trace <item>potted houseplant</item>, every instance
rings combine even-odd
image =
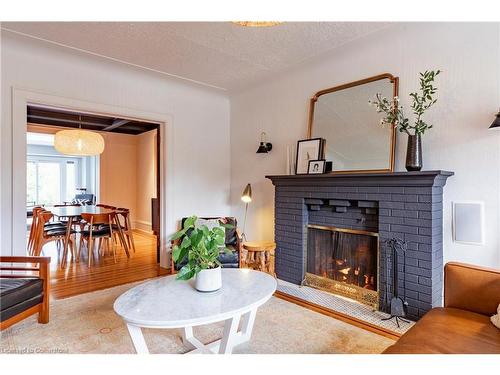
[[[173,248],[172,254],[173,258],[176,263],[181,263],[187,260],[187,262],[179,271],[177,275],[177,280],[188,280],[195,277],[195,288],[201,292],[211,292],[220,289],[222,285],[221,269],[221,265],[218,259],[221,250],[229,252],[225,245],[225,228],[232,228],[232,226],[219,221],[219,226],[215,226],[210,229],[205,225],[196,225],[197,220],[197,216],[191,216],[184,221],[183,228],[172,235],[171,239],[176,242]]]
[[[422,167],[422,154],[421,137],[426,131],[434,126],[423,121],[423,114],[438,101],[434,97],[438,89],[433,86],[434,79],[442,71],[438,70],[435,71],[426,71],[420,74],[420,92],[414,92],[409,94],[411,101],[411,109],[415,117],[413,124],[410,124],[409,119],[404,115],[403,107],[399,103],[399,98],[395,97],[390,100],[377,93],[374,101],[369,101],[376,109],[378,113],[384,113],[385,117],[380,120],[382,126],[388,125],[393,126],[401,132],[408,135],[406,162],[406,169],[409,171],[419,171]]]

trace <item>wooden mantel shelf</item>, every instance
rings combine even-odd
[[[350,174],[340,173],[300,175],[269,175],[265,177],[271,180],[274,185],[346,185],[377,185],[381,186],[388,185],[418,186],[427,185],[444,186],[448,177],[453,176],[455,172],[439,170],[432,170],[428,171],[408,172],[372,173],[356,173]]]

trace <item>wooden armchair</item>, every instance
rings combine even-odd
[[[231,229],[226,229],[226,238],[225,245],[232,250],[230,254],[228,254],[221,252],[219,256],[219,261],[221,262],[222,268],[241,268],[242,264],[242,253],[241,235],[239,230],[237,227],[237,222],[235,217],[212,217],[208,218],[204,217],[198,219],[209,221],[219,220],[235,227]],[[171,256],[171,268],[172,274],[176,272],[185,264],[176,264]],[[188,218],[184,218],[181,220],[180,227],[182,228],[184,224],[184,221]],[[183,238],[173,242],[172,246],[180,242]]]
[[[0,330],[3,330],[20,321],[34,314],[38,313],[38,322],[45,324],[49,322],[49,304],[50,272],[49,267],[50,261],[50,257],[27,256],[0,256],[0,298],[2,302],[0,306]],[[4,264],[9,262],[9,266]]]

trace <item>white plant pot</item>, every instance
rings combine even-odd
[[[204,292],[211,292],[221,289],[222,285],[221,267],[216,267],[218,268],[201,270],[196,276],[195,281],[195,287],[197,291]]]

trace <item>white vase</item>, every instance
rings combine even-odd
[[[221,288],[222,284],[221,267],[216,267],[218,268],[201,270],[196,276],[195,281],[195,287],[197,291],[204,292],[212,292],[217,290]]]

